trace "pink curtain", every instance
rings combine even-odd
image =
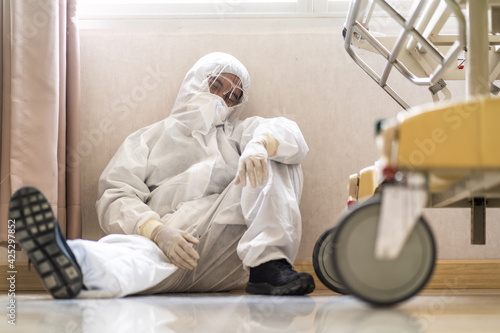
[[[2,100],[1,106],[0,219],[0,240],[3,244],[7,238],[8,205],[11,194],[23,186],[34,186],[40,189],[49,200],[63,230],[68,238],[81,238],[80,182],[79,127],[80,116],[79,111],[80,90],[79,81],[79,55],[78,34],[75,17],[76,9],[76,0],[2,0],[0,16],[2,18],[0,52],[1,66],[0,92]]]

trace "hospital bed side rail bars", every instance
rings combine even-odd
[[[392,67],[396,67],[402,75],[415,84],[420,85],[428,85],[433,93],[432,88],[436,85],[442,85],[441,76],[456,58],[466,44],[466,26],[465,19],[459,5],[453,0],[445,0],[448,7],[455,15],[458,21],[458,38],[445,56],[427,39],[415,28],[416,21],[426,1],[421,1],[415,8],[408,21],[401,15],[389,4],[384,0],[373,0],[372,4],[376,3],[402,26],[403,30],[398,37],[392,51],[390,51],[371,34],[363,25],[359,20],[360,14],[366,10],[367,0],[354,0],[351,3],[346,25],[345,41],[344,45],[346,50],[353,60],[381,87],[405,110],[410,109],[410,107],[387,83],[388,78]],[[403,50],[409,36],[418,41],[427,52],[439,63],[432,74],[425,78],[418,77],[409,70],[398,58],[399,53]],[[381,55],[388,61],[381,76],[376,73],[373,69],[362,60],[354,50],[352,40],[355,33],[363,38]],[[369,20],[370,12],[367,19]]]

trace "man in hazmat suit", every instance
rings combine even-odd
[[[230,290],[246,284],[246,291],[253,294],[298,295],[311,293],[315,286],[311,275],[294,271],[292,265],[297,254],[301,236],[301,219],[299,207],[303,179],[300,165],[309,149],[296,123],[284,118],[265,119],[256,117],[239,120],[242,107],[248,99],[250,80],[247,70],[236,58],[224,53],[211,53],[201,58],[186,75],[170,115],[162,121],[136,131],[125,140],[99,178],[97,211],[101,228],[110,235],[98,241],[64,239],[48,202],[37,189],[30,187],[20,189],[13,195],[10,205],[10,219],[16,219],[17,239],[37,270],[46,289],[56,298],[91,297],[120,297],[128,295],[179,292],[205,292]]]

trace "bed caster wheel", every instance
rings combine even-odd
[[[340,282],[335,271],[334,262],[334,257],[335,245],[333,241],[337,228],[338,227],[332,227],[324,232],[316,242],[313,252],[313,264],[315,272],[321,282],[327,287],[337,293],[344,294],[348,293]]]
[[[430,278],[434,269],[436,257],[436,250],[434,238],[426,221],[421,217],[410,234],[399,256],[393,260],[380,260],[375,257],[375,248],[381,203],[380,195],[376,195],[344,216],[333,233],[331,243],[336,245],[330,259],[333,263],[333,271],[338,281],[338,286],[342,286],[347,292],[373,305],[382,306],[389,306],[403,301],[415,295],[423,288]]]

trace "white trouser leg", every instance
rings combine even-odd
[[[78,297],[121,297],[132,294],[138,293],[157,284],[175,272],[178,268],[169,262],[164,254],[155,243],[144,237],[136,235],[117,235],[113,234],[105,237],[98,241],[80,240],[68,240],[68,244],[73,252],[82,271],[84,284],[88,290],[83,290]]]
[[[269,166],[269,176],[262,186],[252,188],[248,185],[244,187],[242,192],[241,207],[248,228],[242,237],[237,248],[238,254],[246,267],[254,267],[271,260],[284,259],[293,264],[297,254],[301,238],[301,217],[299,209],[300,196],[302,191],[303,177],[300,165],[288,165],[270,161]]]
[[[236,252],[237,245],[241,237],[247,229],[241,211],[241,186],[231,184],[226,189],[217,199],[209,209],[189,216],[197,217],[192,226],[185,231],[200,239],[200,244],[193,246],[200,256],[197,267],[192,270],[179,270],[157,285],[144,291],[145,294],[152,294],[170,292],[210,292],[230,290],[243,285],[248,281],[248,274],[244,269],[241,261]],[[183,216],[171,219],[174,221]]]

